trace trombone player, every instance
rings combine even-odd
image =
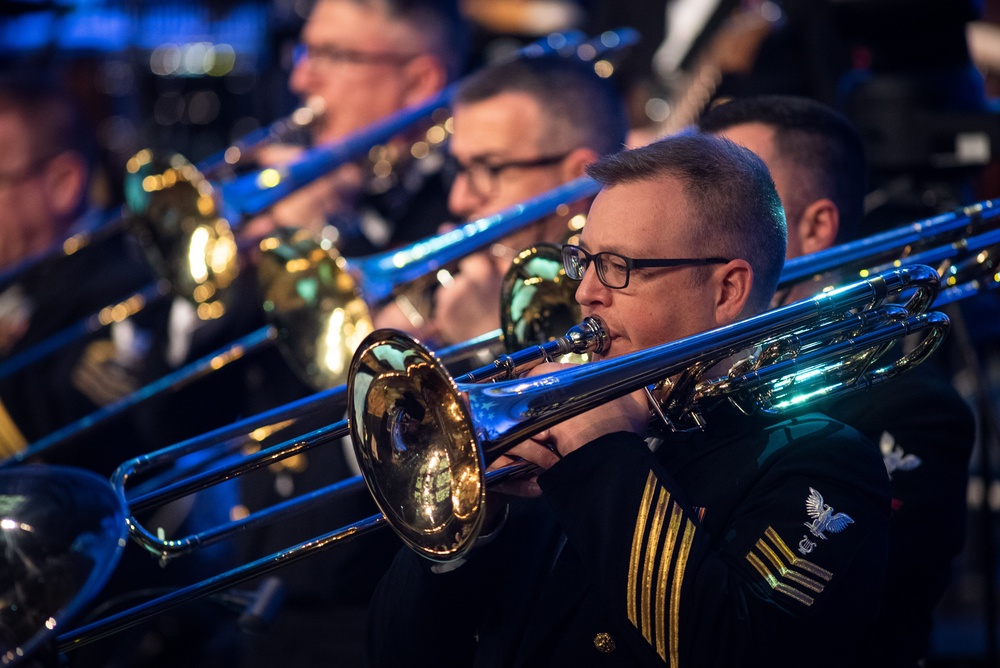
[[[726,402],[703,407],[704,431],[669,433],[650,427],[646,400],[637,392],[548,429],[510,452],[545,468],[532,487],[543,499],[523,506],[512,503],[506,516],[498,503],[479,543],[458,567],[433,565],[404,550],[379,586],[370,611],[365,650],[371,665],[397,665],[403,657],[431,656],[445,643],[455,664],[553,665],[606,663],[616,665],[846,665],[863,631],[872,622],[884,573],[890,492],[880,458],[856,431],[818,413],[787,420],[761,415],[744,416]],[[767,309],[785,257],[785,222],[780,202],[764,164],[748,150],[704,134],[670,138],[602,159],[587,171],[602,184],[578,246],[564,247],[566,271],[582,279],[576,294],[585,314],[602,317],[611,337],[608,358],[727,324]]]
[[[466,27],[454,0],[316,0],[304,27],[288,87],[307,104],[318,104],[322,112],[310,128],[314,145],[335,141],[374,122],[433,96],[461,74],[466,46]],[[413,158],[410,143],[428,128],[424,126],[385,145],[383,162],[366,167],[350,163],[288,197],[249,224],[248,233],[255,236],[279,226],[298,227],[333,238],[343,254],[352,258],[430,236],[446,217],[447,183],[442,179],[440,150]],[[298,151],[289,147],[273,147],[260,153],[265,164],[288,162]]]
[[[611,82],[596,75],[592,65],[573,58],[553,56],[519,60],[486,67],[463,80],[453,102],[453,133],[449,142],[449,164],[454,177],[448,200],[450,212],[459,220],[478,220],[582,176],[588,164],[623,147],[628,127],[623,102]],[[490,248],[466,257],[435,287],[429,321],[400,299],[381,310],[375,325],[399,328],[442,345],[456,344],[500,327],[500,283],[515,256],[523,250],[539,242],[558,243],[569,237],[568,219],[586,210],[586,203],[576,203],[563,214],[549,216],[509,236]]]
[[[101,213],[90,205],[90,191],[95,161],[90,132],[79,109],[63,90],[44,78],[6,75],[0,82],[0,198],[0,271],[20,267],[38,257],[47,257],[18,272],[16,281],[0,285],[0,360],[9,359],[150,280],[150,271],[120,235],[60,257],[50,252],[73,234],[91,232],[101,223]],[[80,342],[28,370],[19,371],[0,380],[0,460],[14,454],[30,442],[93,411],[135,389],[139,356],[126,355],[106,333]],[[106,459],[89,452],[60,457],[60,461],[109,474],[122,452],[104,447]]]
[[[878,445],[892,483],[893,495],[889,558],[885,591],[877,622],[865,636],[857,664],[868,666],[916,666],[929,650],[933,608],[942,596],[949,580],[952,562],[962,549],[964,538],[968,469],[975,436],[975,422],[969,407],[941,372],[925,363],[906,377],[865,395],[857,395],[822,404],[819,409],[851,425]],[[788,258],[823,250],[858,237],[862,226],[867,167],[861,138],[849,120],[814,100],[785,96],[761,96],[734,100],[711,109],[698,123],[703,130],[724,136],[756,152],[769,167],[789,220]],[[807,296],[812,286],[803,283],[776,297],[782,303]],[[925,533],[927,526],[935,527],[932,541]]]

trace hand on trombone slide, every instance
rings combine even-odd
[[[530,462],[543,470],[547,470],[572,452],[603,435],[624,431],[645,434],[651,414],[644,388],[627,395],[600,405],[580,415],[558,423],[513,447],[495,461],[488,470],[500,469],[522,460]],[[490,489],[509,496],[536,497],[541,495],[536,472],[529,475],[518,476]],[[526,377],[536,376],[562,371],[578,365],[564,363],[542,363],[527,373]]]
[[[252,238],[274,232],[278,227],[295,227],[319,235],[327,224],[329,217],[340,212],[350,211],[355,207],[363,185],[363,172],[357,164],[349,163],[337,168],[281,199],[261,214],[246,222],[245,231]],[[292,163],[301,156],[303,148],[287,145],[274,145],[259,149],[258,160],[262,167],[276,167]]]

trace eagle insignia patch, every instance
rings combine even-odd
[[[824,532],[839,533],[855,521],[845,513],[836,513],[832,507],[824,502],[822,495],[815,489],[810,486],[806,504],[806,511],[813,521],[804,523],[813,535],[823,540],[828,539]]]
[[[897,446],[893,436],[888,432],[883,432],[879,444],[880,449],[883,456],[883,461],[890,479],[892,479],[894,471],[907,471],[912,470],[920,466],[922,462],[921,458],[913,454],[906,454],[900,446]]]

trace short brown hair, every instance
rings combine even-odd
[[[727,140],[699,133],[665,138],[643,147],[610,155],[589,166],[588,173],[605,187],[669,176],[681,180],[686,198],[699,219],[697,228],[704,255],[744,259],[753,267],[754,281],[748,307],[755,311],[767,309],[783,268],[786,250],[786,223],[782,206],[766,166],[754,153]]]

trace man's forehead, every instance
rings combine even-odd
[[[451,140],[452,152],[471,157],[504,156],[521,153],[526,149],[533,150],[537,148],[538,107],[533,99],[524,94],[505,93],[473,103],[456,105],[454,109],[454,131]]]
[[[683,236],[690,214],[687,199],[683,191],[683,183],[676,177],[664,174],[650,179],[623,183],[603,188],[592,203],[588,219],[583,231],[583,245],[592,251],[609,250],[619,252],[642,250],[646,247],[674,247],[678,236]],[[639,256],[649,256],[645,251]]]

